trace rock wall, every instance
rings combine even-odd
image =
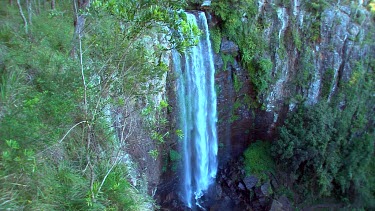
[[[168,137],[168,127],[164,121],[167,117],[167,108],[160,105],[167,102],[167,75],[168,68],[162,74],[146,80],[145,84],[140,84],[140,86],[149,87],[141,90],[143,91],[136,96],[132,95],[126,95],[122,96],[123,106],[113,105],[111,109],[112,117],[117,136],[120,142],[125,142],[123,149],[126,155],[122,160],[134,168],[129,168],[129,174],[131,178],[132,185],[141,187],[142,191],[150,195],[154,195],[161,178],[165,154],[165,148],[169,148],[167,141],[164,137]],[[169,49],[166,36],[158,32],[154,32],[147,36],[144,36],[140,43],[147,48],[149,54],[148,61],[151,64],[163,63],[166,67],[170,67],[170,50],[165,50],[157,56],[153,56],[160,50],[160,46],[165,49]]]
[[[330,3],[318,11],[300,0],[294,0],[284,5],[277,1],[257,1],[258,7],[257,21],[262,23],[263,27],[260,32],[267,47],[263,57],[272,60],[272,81],[263,97],[257,98],[247,70],[241,67],[241,53],[236,44],[223,37],[219,54],[216,55],[215,63],[216,67],[216,81],[218,96],[219,132],[221,159],[223,164],[229,157],[240,155],[250,142],[258,139],[269,140],[274,139],[276,132],[276,126],[282,124],[287,114],[295,108],[297,102],[303,101],[306,105],[313,105],[320,101],[330,101],[333,95],[340,91],[340,84],[349,80],[356,65],[360,63],[366,67],[369,59],[374,57],[374,21],[366,7],[369,2],[342,2]],[[224,62],[222,55],[232,54],[236,59],[232,62]],[[221,24],[212,14],[212,25]],[[247,24],[246,18],[242,24]]]
[[[308,105],[313,105],[321,101],[330,101],[333,95],[340,91],[340,85],[350,79],[357,63],[362,63],[366,67],[368,59],[375,57],[375,47],[373,43],[374,33],[374,19],[365,7],[369,2],[352,3],[344,2],[331,3],[318,11],[311,8],[300,0],[293,0],[285,4],[275,0],[265,1],[256,1],[258,7],[255,21],[261,23],[262,27],[258,29],[263,41],[266,45],[266,49],[262,57],[268,59],[272,62],[271,81],[265,92],[259,97],[248,70],[242,66],[242,56],[241,47],[226,37],[222,37],[219,53],[215,54],[215,86],[217,94],[218,112],[219,154],[219,171],[217,183],[226,183],[228,179],[228,166],[239,166],[233,163],[243,152],[252,141],[259,140],[273,140],[277,134],[277,126],[282,124],[289,112],[293,111],[298,103],[302,102]],[[181,181],[178,168],[171,172],[168,165],[168,171],[164,174],[158,187],[157,200],[162,207],[177,210],[185,210],[179,203],[179,185]],[[174,72],[171,68],[168,74],[167,85],[168,101],[171,107],[168,112],[171,132],[179,128],[174,127],[178,113],[176,109],[176,89]],[[231,179],[235,185],[227,185],[228,190],[222,189],[223,185],[216,185],[214,193],[225,192],[243,192],[244,196],[255,189],[245,190],[236,179]],[[209,8],[205,8],[212,29],[220,25],[221,20]],[[223,193],[218,196],[206,196],[220,202],[224,199],[237,197]],[[178,151],[178,145],[174,144],[177,138],[174,134],[171,138],[170,147]],[[229,207],[237,201],[224,200],[225,207]],[[247,24],[247,19],[245,13],[242,24]],[[247,201],[243,201],[245,209]]]

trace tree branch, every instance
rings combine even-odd
[[[28,34],[28,24],[25,16],[22,9],[20,2],[20,0],[17,0],[17,4],[19,11],[24,23],[25,33]]]
[[[79,122],[70,128],[67,132],[63,137],[63,138],[59,140],[59,143],[61,143],[70,132],[70,131],[80,124],[88,122],[84,120],[80,122]]]

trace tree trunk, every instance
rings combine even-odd
[[[41,11],[41,5],[40,0],[36,0],[38,1],[34,3],[36,4],[35,8],[36,14],[39,15]]]
[[[51,0],[51,9],[54,10],[55,10],[55,0]]]
[[[28,34],[28,24],[25,16],[22,9],[20,2],[20,0],[17,0],[17,3],[19,11],[24,23],[25,33]]]
[[[13,5],[13,0],[9,0],[10,7],[11,6]]]
[[[90,3],[90,0],[75,0],[73,1],[74,5],[74,28],[75,28],[73,40],[76,41],[78,36],[81,37],[83,36],[83,31],[85,23],[85,16],[81,14],[78,13],[79,10],[83,10],[88,7],[89,7]],[[76,47],[74,43],[72,50],[71,51],[71,55],[72,57],[76,57]]]
[[[32,9],[31,0],[26,0],[26,3],[28,15],[28,21],[31,26],[32,24]]]

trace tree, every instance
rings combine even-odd
[[[335,196],[350,199],[353,204],[359,197],[354,197],[356,191],[363,191],[363,185],[369,181],[364,175],[374,154],[374,133],[367,130],[365,124],[356,129],[356,122],[359,120],[356,112],[348,108],[342,111],[336,109],[325,103],[321,103],[317,106],[307,108],[302,106],[293,114],[288,117],[284,126],[280,127],[279,140],[274,143],[272,147],[273,155],[279,164],[289,172],[296,183],[300,192],[310,197]]]

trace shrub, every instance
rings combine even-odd
[[[244,167],[247,175],[248,175],[252,174],[256,176],[262,181],[268,180],[267,179],[267,172],[273,172],[274,170],[275,165],[273,160],[271,156],[271,143],[269,142],[262,141],[258,140],[247,148],[244,153]]]

